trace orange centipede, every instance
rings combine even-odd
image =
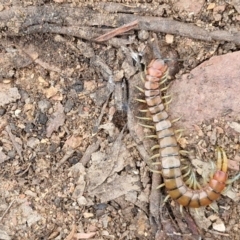
[[[210,180],[208,184],[200,189],[194,190],[187,186],[183,178],[180,161],[180,149],[178,145],[174,130],[173,131],[172,123],[169,119],[169,116],[165,108],[161,94],[161,84],[165,81],[168,71],[168,67],[162,59],[153,59],[147,68],[146,79],[144,89],[146,102],[154,124],[159,145],[159,153],[162,169],[161,171],[165,186],[170,197],[181,205],[186,207],[197,208],[208,205],[219,198],[226,184],[228,178],[227,169],[227,158],[225,153],[222,149],[218,151],[217,169]]]

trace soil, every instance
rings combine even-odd
[[[185,0],[139,1],[99,1],[58,0],[52,1],[36,0],[25,2],[0,0],[0,70],[0,231],[0,239],[52,239],[56,240],[101,239],[239,239],[240,225],[240,210],[239,205],[240,187],[238,178],[221,197],[210,206],[196,210],[180,208],[173,200],[166,198],[167,194],[163,188],[156,189],[162,182],[158,167],[149,158],[154,154],[149,150],[156,144],[155,140],[143,138],[148,134],[154,134],[154,130],[142,127],[135,116],[139,115],[138,110],[146,107],[144,103],[137,103],[136,98],[143,99],[143,95],[134,86],[141,86],[145,67],[159,52],[169,65],[169,80],[173,86],[176,79],[186,79],[186,75],[201,64],[214,57],[239,51],[239,34],[240,9],[238,1],[190,1]],[[230,124],[228,118],[215,116],[200,122],[188,120],[195,130],[190,130],[178,140],[182,149],[191,151],[186,157],[187,165],[191,165],[200,182],[207,180],[206,172],[212,165],[210,159],[214,160],[216,145],[223,147],[230,160],[229,171],[230,179],[238,174],[240,158],[239,117],[240,109],[235,109],[236,115],[231,111],[232,120]],[[127,23],[135,17],[143,17],[138,26],[102,42],[93,39]],[[168,19],[171,24],[163,32],[149,30],[156,18]],[[192,34],[197,25],[203,31],[198,34]],[[214,32],[214,36],[208,39],[205,31]],[[83,18],[77,18],[77,11],[84,11]],[[182,101],[182,105],[188,112],[191,108]],[[174,102],[169,105],[170,111],[174,112]],[[176,125],[181,127],[181,119]],[[229,133],[229,125],[234,131]],[[215,110],[209,110],[213,116]],[[226,76],[230,76],[225,68]],[[183,26],[177,29],[173,26]]]

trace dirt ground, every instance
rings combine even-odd
[[[150,149],[156,144],[155,139],[145,139],[145,135],[155,132],[139,125],[138,110],[146,107],[144,103],[138,103],[135,99],[144,97],[134,86],[142,87],[145,67],[159,51],[170,67],[168,93],[172,95],[172,102],[168,107],[171,118],[182,117],[176,124],[176,129],[184,127],[186,131],[178,140],[182,149],[190,151],[185,157],[201,183],[206,180],[212,165],[210,160],[215,161],[215,150],[217,146],[223,147],[229,159],[229,175],[231,179],[239,173],[240,151],[240,127],[239,86],[240,70],[239,62],[240,30],[240,6],[238,1],[170,0],[154,1],[101,1],[55,0],[12,1],[0,0],[0,181],[0,240],[25,239],[42,240],[117,239],[239,239],[240,225],[240,180],[236,180],[222,196],[210,206],[196,210],[184,209],[182,214],[178,205],[170,199],[164,201],[167,195],[164,188],[156,189],[162,182],[158,169],[149,158],[154,154]],[[136,20],[138,25],[100,42],[95,38]]]

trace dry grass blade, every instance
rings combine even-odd
[[[95,41],[101,42],[106,41],[114,37],[115,36],[119,35],[128,31],[134,29],[138,26],[138,21],[136,20],[128,24],[126,24],[107,33],[102,35],[95,39]]]

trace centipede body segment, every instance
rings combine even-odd
[[[161,84],[166,77],[168,68],[162,59],[153,59],[147,68],[147,74],[144,88],[146,102],[154,124],[159,145],[159,152],[162,168],[162,176],[164,180],[165,186],[171,198],[177,201],[180,205],[195,208],[208,205],[215,200],[219,198],[221,193],[225,187],[226,182],[228,177],[227,172],[227,159],[225,153],[221,151],[222,156],[218,158],[217,170],[206,186],[198,190],[194,190],[188,187],[184,182],[181,170],[179,149],[171,121],[170,121],[161,96]]]

